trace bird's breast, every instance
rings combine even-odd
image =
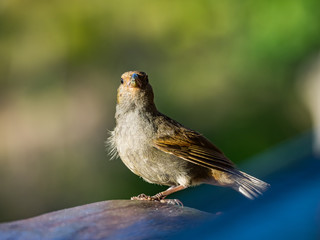
[[[139,168],[147,161],[152,160],[150,153],[150,148],[152,147],[150,142],[154,133],[154,127],[151,121],[147,117],[142,115],[137,112],[132,111],[127,113],[123,116],[117,119],[117,124],[115,130],[115,144],[120,157],[130,170],[138,174]]]

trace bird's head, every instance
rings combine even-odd
[[[153,105],[153,91],[151,86],[149,83],[148,76],[145,72],[139,71],[130,71],[123,73],[121,77],[121,83],[118,89],[117,100],[118,104],[122,104],[123,103],[128,104],[129,102],[132,103],[146,103],[144,104],[152,103]]]

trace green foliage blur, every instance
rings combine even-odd
[[[0,221],[7,221],[34,216],[46,212],[102,200],[127,198],[141,193],[154,194],[164,188],[146,183],[130,172],[119,159],[110,161],[105,147],[108,131],[113,129],[117,87],[122,73],[131,70],[141,70],[147,72],[155,93],[155,100],[159,110],[187,126],[204,134],[223,150],[228,157],[238,164],[250,157],[311,128],[310,116],[300,97],[296,82],[297,71],[305,60],[320,49],[320,2],[315,0],[277,1],[228,0],[224,1],[201,0],[197,1],[134,1],[126,0],[112,1],[92,0],[64,1],[60,0],[38,1],[1,0],[0,6]]]

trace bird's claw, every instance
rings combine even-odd
[[[131,200],[138,200],[149,201],[153,201],[163,203],[175,205],[182,206],[183,208],[183,204],[180,200],[176,199],[165,199],[166,196],[164,196],[161,194],[157,194],[153,196],[149,196],[145,194],[140,194],[137,196],[131,197]]]
[[[131,197],[131,200],[141,200],[152,201],[153,200],[151,196],[147,196],[146,194],[140,194],[137,196]]]
[[[169,204],[176,205],[183,207],[183,203],[178,199],[161,199],[160,202],[163,203]]]

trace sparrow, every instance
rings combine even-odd
[[[143,194],[130,198],[134,200],[144,200],[165,202],[180,204],[179,200],[164,199],[169,195],[192,186],[203,184],[207,184],[232,188],[250,199],[256,198],[264,192],[270,185],[237,169],[233,163],[224,154],[221,150],[201,134],[184,126],[176,121],[161,113],[157,109],[154,102],[154,94],[146,73],[141,71],[129,71],[122,74],[121,79],[121,83],[117,92],[117,101],[115,117],[116,121],[116,125],[113,131],[111,131],[108,141],[113,156],[119,156],[125,165],[134,173],[150,183],[169,186],[167,190],[161,192],[153,196],[148,196]]]

